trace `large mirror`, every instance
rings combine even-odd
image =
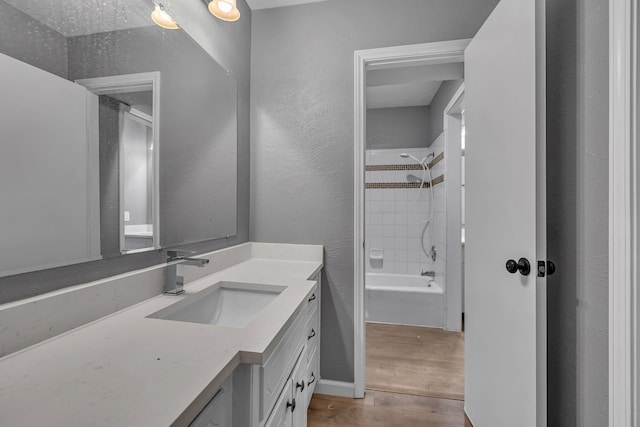
[[[235,80],[182,30],[166,30],[155,26],[149,17],[155,5],[151,0],[108,0],[104,2],[37,0],[0,0],[0,93],[4,94],[0,110],[0,277],[142,251],[236,235],[237,159],[237,86]]]

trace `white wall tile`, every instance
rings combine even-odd
[[[395,225],[395,220],[396,214],[393,212],[384,212],[382,215],[382,224],[387,225]]]
[[[396,211],[395,216],[395,224],[398,225],[407,225],[408,223],[408,214],[405,212],[400,212]]]
[[[393,225],[383,225],[382,228],[382,236],[384,237],[395,238],[396,233],[395,226]]]
[[[382,213],[378,212],[371,212],[369,218],[369,223],[367,224],[374,225],[380,225],[383,223],[382,220]]]
[[[444,254],[446,238],[446,182],[434,186],[433,191],[427,188],[419,189],[369,189],[366,193],[367,202],[366,231],[367,247],[384,248],[384,257],[383,268],[375,271],[387,273],[419,275],[421,270],[441,270],[443,275],[446,261],[440,254]],[[444,150],[444,138],[440,138],[428,149],[367,150],[368,164],[415,164],[414,160],[401,158],[400,153],[406,152],[421,160],[433,149],[437,155]],[[367,173],[367,182],[409,182],[408,175],[422,179],[422,170],[411,171],[371,171]],[[437,244],[438,258],[435,264],[422,250],[422,233],[425,221],[431,213],[432,203],[436,212],[425,234],[425,245],[429,250],[432,244]],[[431,171],[434,178],[444,173],[444,162],[440,162]]]
[[[404,237],[404,238],[408,237],[407,225],[395,225],[395,233],[396,237]]]
[[[382,240],[382,247],[385,251],[388,250],[393,250],[395,247],[395,238],[393,235],[388,237],[383,235]]]

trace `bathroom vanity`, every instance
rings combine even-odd
[[[157,295],[38,343],[14,352],[0,359],[0,425],[22,426],[47,425],[142,426],[306,426],[306,408],[320,377],[320,273],[323,265],[322,246],[248,243],[197,257],[211,260],[204,268],[191,268],[185,271],[185,293],[179,296]],[[89,306],[112,294],[111,281],[103,280],[0,307],[0,319],[24,319],[29,310],[41,309],[33,325],[21,325],[23,334],[46,327],[49,311],[66,311],[68,317],[74,317],[84,301]],[[150,280],[166,267],[162,265],[125,275],[128,282]],[[46,300],[54,298],[55,306]]]

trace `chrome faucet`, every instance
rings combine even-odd
[[[204,259],[192,258],[186,257],[194,252],[170,250],[167,253],[167,262],[168,266],[164,289],[164,294],[171,295],[179,295],[184,293],[184,266],[190,265],[194,266],[201,267],[209,263],[209,259]]]
[[[432,271],[422,270],[420,275],[422,276],[426,276],[430,277],[435,278],[435,271]]]

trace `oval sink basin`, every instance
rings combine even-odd
[[[216,325],[241,328],[246,326],[282,292],[283,287],[229,282],[220,282],[204,290],[187,297],[179,302],[148,316],[150,318]]]

